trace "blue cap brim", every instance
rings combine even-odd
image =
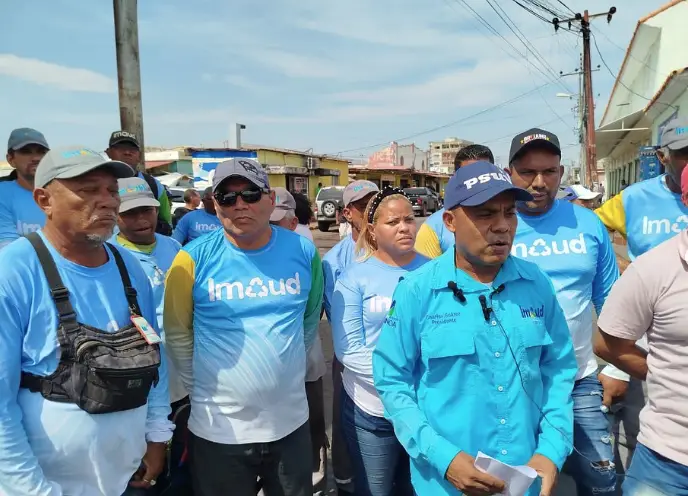
[[[460,206],[475,207],[483,204],[502,193],[509,191],[514,192],[516,201],[533,201],[533,196],[525,190],[514,186],[505,182],[497,186],[481,192],[465,200],[456,206]]]

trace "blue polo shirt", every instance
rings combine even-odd
[[[443,477],[453,459],[461,450],[475,457],[479,450],[510,465],[525,465],[535,453],[548,457],[560,470],[570,452],[573,435],[573,405],[571,397],[577,365],[566,321],[549,278],[534,264],[511,256],[507,259],[491,285],[480,283],[455,267],[452,250],[407,275],[395,290],[392,305],[373,354],[374,381],[385,408],[385,415],[394,425],[396,436],[410,456],[413,485],[418,496],[457,495],[457,490]],[[466,302],[460,303],[446,284],[453,279],[465,294]],[[486,321],[478,298],[483,294],[493,311]],[[539,495],[539,484],[535,484],[527,494],[533,496]]]
[[[446,228],[443,219],[444,207],[433,214],[421,225],[416,239],[415,248],[418,252],[429,258],[436,258],[454,246],[455,243],[454,234]]]
[[[33,192],[24,188],[16,181],[0,182],[0,249],[15,240],[32,232],[38,231],[45,225],[45,215],[33,199]]]
[[[348,235],[327,252],[323,258],[322,262],[324,279],[324,287],[323,304],[328,321],[331,321],[331,307],[335,285],[337,280],[344,269],[355,260],[355,243],[352,236]]]
[[[223,227],[218,217],[214,214],[212,214],[203,209],[198,209],[190,212],[181,218],[173,232],[172,237],[183,245],[203,235],[214,231]]]

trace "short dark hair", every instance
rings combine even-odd
[[[195,189],[191,188],[185,190],[183,197],[185,203],[189,203],[192,199],[194,197],[197,195],[201,196],[200,195]]]
[[[460,169],[461,163],[470,160],[485,160],[493,164],[494,164],[494,156],[490,149],[486,146],[478,144],[471,144],[460,149],[456,155],[454,161],[455,170]]]
[[[299,193],[293,193],[292,195],[294,198],[296,207],[295,210],[295,214],[298,220],[299,224],[308,225],[310,221],[313,216],[313,212],[309,198],[303,194]]]

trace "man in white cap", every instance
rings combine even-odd
[[[191,398],[190,435],[190,454],[194,491],[202,496],[255,496],[258,477],[267,495],[309,496],[313,493],[309,414],[305,388],[307,355],[318,329],[322,302],[323,278],[320,257],[314,244],[295,233],[270,225],[269,219],[274,209],[275,194],[270,188],[267,173],[255,159],[234,158],[218,164],[213,180],[213,197],[222,228],[201,237],[181,249],[169,270],[166,283],[164,322],[167,349]]]
[[[560,199],[568,201],[588,209],[594,209],[602,196],[602,192],[594,192],[581,185],[572,185],[565,188],[562,193]]]
[[[371,198],[379,191],[379,187],[374,183],[366,180],[357,180],[349,184],[345,189],[343,195],[343,208],[342,213],[351,227],[351,233],[335,245],[323,258],[324,280],[325,284],[324,295],[324,309],[329,322],[330,318],[330,306],[336,281],[343,270],[355,260],[355,246],[359,236],[364,212]],[[353,492],[353,473],[345,442],[341,437],[339,424],[340,410],[339,403],[343,389],[342,384],[342,365],[333,357],[332,372],[334,387],[333,396],[332,462],[335,481],[341,493]]]
[[[326,480],[326,469],[327,461],[326,452],[327,440],[324,410],[323,383],[322,378],[327,370],[319,334],[316,333],[313,345],[309,351],[306,378],[306,392],[309,408],[309,425],[310,429],[313,461],[313,476],[314,494],[320,494],[325,490]],[[275,208],[270,217],[270,223],[297,233],[298,219],[296,215],[296,200],[290,192],[282,187],[273,188],[275,195]]]
[[[0,180],[0,249],[14,240],[29,233],[39,230],[45,223],[45,215],[33,200],[34,176],[38,164],[49,149],[48,143],[41,132],[28,128],[20,128],[12,131],[8,140],[7,154],[6,158],[10,166],[14,169],[10,175]]]
[[[46,215],[45,228],[7,246],[0,253],[0,357],[4,366],[0,390],[0,495],[84,495],[105,496],[122,494],[128,486],[145,489],[153,486],[164,465],[167,443],[172,436],[166,366],[161,357],[154,299],[149,282],[138,261],[128,251],[105,242],[112,237],[120,201],[117,179],[133,176],[132,170],[123,162],[111,161],[93,150],[79,147],[50,150],[42,159],[35,173],[34,201]]]

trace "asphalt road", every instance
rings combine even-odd
[[[330,326],[324,315],[319,326],[319,330],[322,341],[324,354],[327,362],[327,373],[324,379],[324,392],[325,410],[328,439],[331,439],[332,405],[332,378],[331,374],[332,366],[333,349]],[[333,226],[329,233],[323,233],[316,229],[313,232],[315,242],[322,257],[339,241],[339,235]],[[576,496],[575,483],[567,476],[563,474],[560,478],[557,490],[555,496]],[[328,486],[327,495],[336,495],[336,490],[332,477],[331,460],[328,460]],[[417,217],[416,221],[419,226],[425,221],[425,218]]]

